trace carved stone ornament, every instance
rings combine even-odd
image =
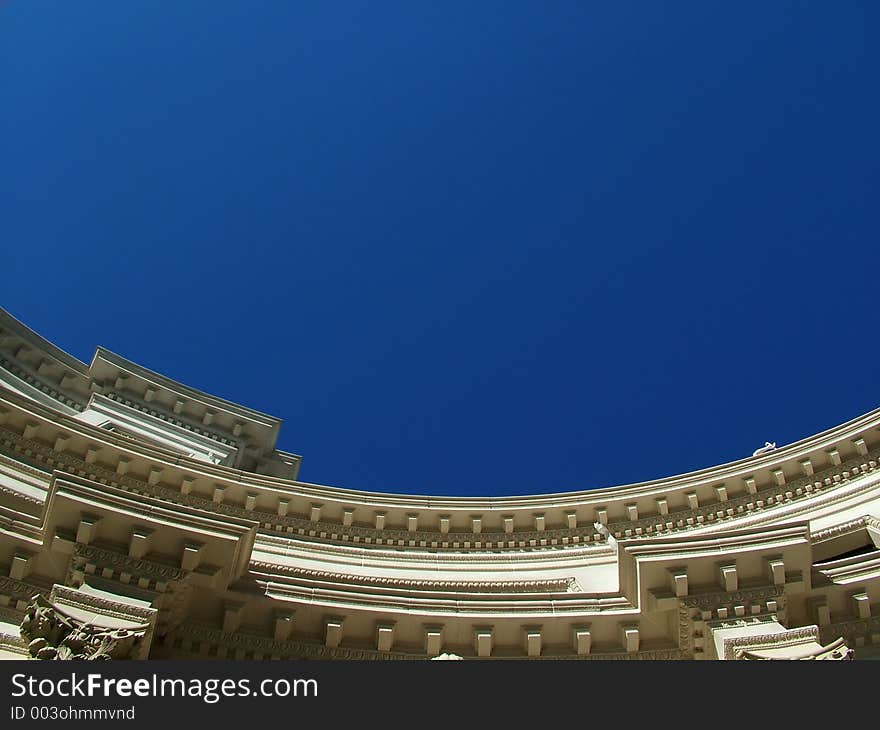
[[[817,626],[809,626],[769,634],[744,636],[724,640],[724,658],[738,660],[829,660],[834,661],[851,660],[854,653],[842,636],[826,646],[819,643],[819,631]],[[774,650],[788,650],[774,655]]]
[[[853,659],[854,651],[847,646],[844,639],[840,638],[831,644],[817,647],[802,656],[796,657],[799,660],[849,661]],[[735,650],[735,658],[743,660],[767,660],[772,658],[753,651],[743,650]]]
[[[98,627],[71,617],[38,593],[33,598],[21,623],[20,633],[32,658],[46,660],[103,660],[132,658],[150,625],[113,629]]]

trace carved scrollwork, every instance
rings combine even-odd
[[[103,660],[132,658],[150,625],[111,629],[103,628],[75,619],[40,595],[35,595],[31,602],[20,627],[21,637],[27,645],[28,652],[34,658],[44,660]]]

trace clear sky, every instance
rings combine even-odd
[[[880,167],[880,3],[869,2],[443,2],[3,0],[0,5],[0,235],[2,242],[2,307],[83,361],[98,344],[194,387],[284,418],[280,447],[304,455],[304,481],[381,491],[483,495],[578,490],[664,476],[745,457],[767,440],[788,444],[880,406],[878,384],[878,171]]]

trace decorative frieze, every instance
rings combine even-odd
[[[720,607],[728,608],[732,613],[733,606],[740,604],[748,607],[756,605],[767,611],[768,604],[772,602],[777,611],[780,603],[784,598],[785,587],[781,585],[770,585],[755,588],[740,589],[733,592],[719,591],[692,593],[680,599],[684,606],[697,609],[702,612],[710,615]]]
[[[285,566],[259,561],[251,561],[251,571],[262,572],[269,576],[277,576],[286,575],[318,581],[355,585],[370,585],[399,588],[411,590],[488,593],[537,593],[572,592],[576,584],[575,578],[570,578],[524,581],[461,581],[414,579],[350,574]]]
[[[123,573],[132,577],[128,581],[137,584],[145,579],[151,589],[161,589],[165,584],[186,579],[189,571],[183,568],[177,568],[140,557],[127,555],[93,545],[77,544],[71,557],[70,574],[78,572],[81,576],[77,583],[82,582],[82,576],[92,574],[117,581]]]

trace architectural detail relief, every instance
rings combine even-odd
[[[681,598],[682,605],[710,612],[715,611],[720,607],[731,606],[735,604],[742,604],[747,607],[755,605],[765,605],[770,600],[776,599],[782,601],[784,594],[784,586],[773,585],[739,590],[731,592],[717,591],[711,591]]]
[[[791,445],[767,443],[748,458],[695,472],[639,484],[559,494],[488,498],[441,498],[364,492],[297,481],[302,457],[277,449],[280,420],[194,389],[99,347],[89,364],[75,360],[0,309],[0,658],[107,660],[168,658],[438,660],[462,659],[597,660],[841,660],[880,653],[880,409]]]
[[[21,635],[31,656],[37,659],[79,660],[131,659],[149,626],[145,625],[131,629],[120,628],[114,629],[100,628],[73,618],[38,594],[28,607],[20,627]]]
[[[853,650],[848,647],[842,637],[823,647],[818,641],[818,628],[814,626],[801,629],[770,634],[742,637],[726,640],[724,644],[724,659],[751,660],[795,659],[800,660],[849,660],[853,658]],[[785,652],[775,656],[770,653],[774,650]]]

